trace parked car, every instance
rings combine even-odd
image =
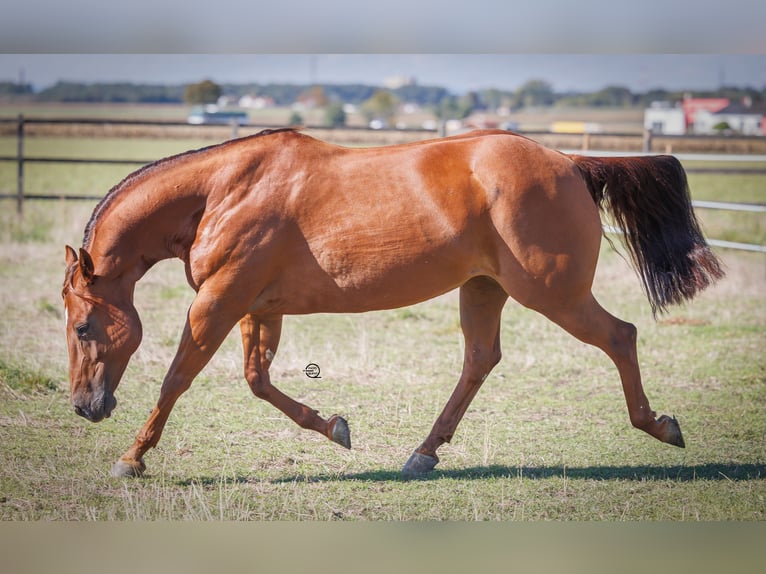
[[[249,120],[247,112],[235,110],[223,110],[214,105],[193,107],[187,119],[188,124],[200,125],[207,124],[230,125],[235,122],[238,125],[246,125]]]

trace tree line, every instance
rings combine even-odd
[[[549,82],[533,78],[514,90],[484,89],[456,96],[443,87],[433,86],[408,85],[393,89],[361,84],[327,84],[309,85],[278,83],[217,84],[209,80],[183,85],[171,85],[120,83],[86,83],[62,81],[38,91],[30,85],[5,81],[0,83],[0,101],[104,103],[183,103],[190,104],[214,102],[223,94],[235,101],[245,95],[267,99],[277,106],[287,106],[303,101],[320,106],[348,104],[373,108],[384,100],[387,106],[403,103],[411,103],[434,110],[439,116],[462,117],[473,111],[505,109],[512,111],[534,107],[644,107],[657,100],[678,102],[688,93],[695,97],[726,97],[736,102],[748,96],[755,105],[766,101],[766,91],[747,87],[726,87],[713,91],[671,91],[656,89],[638,94],[623,86],[609,86],[593,92],[556,92]]]

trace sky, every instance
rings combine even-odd
[[[0,27],[0,52],[63,53],[129,53],[133,52],[184,53],[600,53],[743,53],[764,52],[766,5],[762,0],[727,0],[723,2],[702,2],[698,0],[536,0],[529,2],[502,0],[384,0],[272,0],[265,2],[249,0],[219,0],[203,2],[184,0],[131,0],[127,2],[94,2],[90,0],[5,0]]]
[[[61,80],[96,82],[187,83],[209,78],[220,83],[316,82],[381,84],[388,76],[412,76],[422,85],[440,85],[456,93],[490,87],[513,90],[529,79],[547,80],[556,91],[587,91],[620,84],[638,92],[654,88],[707,90],[724,84],[762,88],[766,85],[766,3],[762,0],[730,0],[714,3],[686,0],[539,0],[530,3],[504,0],[389,0],[366,2],[355,0],[273,0],[269,2],[222,0],[201,3],[184,0],[138,0],[94,3],[90,0],[6,0],[0,25],[0,80],[18,80],[20,76],[40,89]]]
[[[725,85],[766,89],[766,54],[321,54],[0,54],[0,80],[27,81],[39,90],[60,80],[86,82],[126,82],[157,84],[181,84],[210,79],[218,83],[359,83],[382,86],[388,77],[411,76],[421,85],[444,87],[454,93],[491,88],[514,90],[530,79],[541,79],[550,83],[556,92],[575,91],[593,91],[611,85],[625,86],[638,93],[657,88],[672,90],[710,90]]]

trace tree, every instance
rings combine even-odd
[[[555,96],[552,88],[550,84],[543,80],[530,80],[516,90],[515,97],[515,107],[551,106],[555,101]]]
[[[633,103],[633,94],[628,88],[620,86],[608,86],[592,94],[588,100],[590,105],[595,106],[630,107]]]
[[[476,100],[474,92],[471,92],[459,98],[453,96],[449,96],[442,99],[440,103],[435,109],[435,114],[440,120],[457,119],[464,119],[470,115],[474,108]]]
[[[377,90],[371,97],[362,104],[361,109],[362,112],[368,120],[377,119],[385,120],[387,122],[391,120],[395,114],[399,103],[398,98],[391,92],[387,90]]]
[[[33,95],[32,85],[25,83],[23,84],[4,81],[0,82],[0,97],[11,96],[29,96]]]
[[[494,112],[504,104],[505,94],[497,89],[492,88],[485,90],[482,94],[482,98],[486,107]]]
[[[188,104],[208,104],[215,103],[222,94],[222,88],[217,84],[210,80],[202,80],[204,81],[187,85],[184,92],[184,101]]]
[[[293,111],[290,116],[288,120],[288,126],[300,126],[304,124],[304,120],[302,115],[296,111]]]
[[[718,133],[729,133],[733,130],[732,129],[728,122],[724,121],[723,121],[716,123],[713,127],[713,129]]]
[[[341,127],[346,125],[346,114],[343,107],[343,102],[331,102],[325,109],[325,119],[327,124],[331,127]]]
[[[303,105],[306,108],[324,107],[327,103],[327,99],[324,90],[321,86],[315,85],[305,90],[298,96],[297,101]]]

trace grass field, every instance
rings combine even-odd
[[[358,315],[318,315],[286,318],[282,341],[271,375],[282,390],[328,415],[338,412],[350,421],[353,448],[350,452],[301,429],[269,405],[252,396],[243,378],[239,335],[233,333],[174,410],[158,447],[147,454],[148,475],[139,481],[110,479],[110,464],[129,446],[157,398],[160,381],[173,356],[191,296],[178,261],[161,262],[137,285],[136,304],[144,324],[144,339],[117,391],[118,406],[112,418],[95,426],[74,414],[68,402],[67,361],[60,296],[65,242],[77,247],[94,202],[26,202],[24,221],[16,221],[13,202],[0,203],[0,516],[4,520],[464,520],[766,520],[766,295],[766,260],[763,255],[721,251],[729,277],[691,304],[654,321],[635,275],[621,257],[604,244],[594,291],[607,309],[638,326],[644,387],[656,411],[678,416],[688,445],[684,451],[658,442],[630,427],[615,367],[601,352],[583,345],[541,317],[509,301],[502,326],[504,356],[473,403],[451,443],[440,450],[442,461],[429,479],[402,482],[398,470],[427,433],[450,394],[459,374],[462,349],[455,292],[411,308]],[[132,168],[40,165],[29,168],[28,189],[101,194]],[[195,142],[130,141],[96,142],[46,142],[41,138],[42,153],[102,153],[109,157],[153,158],[196,146]],[[690,175],[694,197],[766,203],[766,176]],[[764,218],[748,228],[743,215],[721,222],[703,214],[708,231],[732,232],[739,241],[764,242]],[[0,188],[13,187],[13,167],[0,164]],[[310,361],[321,366],[322,379],[308,379],[302,371]]]

